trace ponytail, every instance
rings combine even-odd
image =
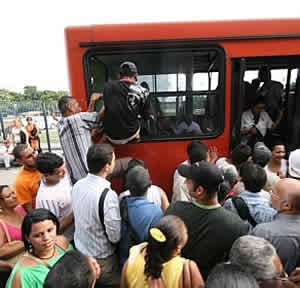
[[[145,273],[146,278],[152,277],[153,279],[157,279],[161,277],[162,270],[163,268],[163,264],[171,259],[173,255],[174,250],[184,241],[184,233],[182,233],[182,227],[184,227],[184,223],[178,216],[169,215],[161,218],[149,231],[148,240],[148,244],[146,249],[145,264],[144,275]]]

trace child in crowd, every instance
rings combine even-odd
[[[37,193],[36,202],[36,208],[44,208],[50,210],[59,219],[60,225],[60,232],[63,232],[70,241],[73,240],[74,231],[73,216],[71,194],[72,186],[68,177],[62,157],[54,153],[48,152],[39,154],[36,161],[37,169],[42,173],[42,177],[39,189]]]

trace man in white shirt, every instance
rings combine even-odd
[[[85,255],[95,257],[101,268],[101,275],[97,282],[98,287],[120,287],[120,280],[119,261],[116,252],[116,243],[120,242],[121,230],[121,222],[119,202],[116,192],[111,189],[111,184],[106,178],[111,174],[114,169],[115,163],[115,156],[113,148],[110,144],[95,144],[88,149],[87,158],[87,164],[89,172],[87,176],[76,183],[72,191],[72,202],[76,227],[74,237],[76,248]]]
[[[60,230],[70,241],[73,240],[74,230],[72,203],[71,194],[72,186],[69,178],[67,174],[63,159],[58,154],[48,152],[38,154],[36,162],[37,168],[42,175],[40,186],[36,198],[36,208],[46,208],[58,217],[60,224]]]
[[[199,141],[192,141],[187,147],[187,152],[189,159],[181,163],[182,164],[190,165],[197,162],[203,161],[207,161],[209,157],[208,150],[207,146],[203,143]],[[174,173],[173,180],[173,188],[172,203],[178,201],[188,201],[188,202],[192,200],[187,188],[185,181],[186,178],[180,175],[176,169]]]
[[[241,143],[247,144],[253,147],[255,143],[259,141],[263,141],[263,139],[266,135],[268,129],[275,129],[281,121],[284,112],[281,111],[277,120],[274,123],[267,112],[265,112],[265,104],[263,96],[259,96],[255,101],[252,107],[248,111],[243,112],[241,120],[241,137],[242,135]]]

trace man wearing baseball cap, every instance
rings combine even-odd
[[[215,164],[204,162],[198,162],[191,165],[182,164],[177,167],[179,174],[186,178],[186,184],[190,195],[194,200],[190,202],[177,201],[170,206],[166,212],[168,214],[179,216],[187,226],[189,237],[188,241],[182,252],[183,257],[194,260],[197,264],[202,275],[206,279],[210,271],[216,264],[225,260],[225,256],[229,251],[234,241],[241,236],[247,234],[248,227],[242,221],[238,216],[229,211],[227,211],[219,204],[217,194],[220,185],[223,181],[223,177],[221,172]]]
[[[128,61],[120,64],[120,80],[111,81],[105,84],[103,92],[105,110],[104,117],[104,131],[109,141],[114,144],[125,144],[131,141],[138,141],[140,138],[140,126],[139,119],[142,118],[146,120],[153,118],[150,102],[149,94],[149,90],[137,84],[137,79],[138,73],[136,65],[133,63]]]

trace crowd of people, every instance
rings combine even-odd
[[[300,233],[297,225],[300,220],[300,148],[286,156],[284,144],[276,139],[269,148],[264,143],[255,141],[251,147],[243,141],[234,148],[228,157],[219,157],[215,147],[208,147],[199,140],[192,141],[186,146],[187,159],[178,165],[174,172],[171,204],[165,191],[151,181],[151,174],[143,160],[129,157],[117,159],[112,144],[122,144],[132,141],[139,142],[140,130],[137,119],[140,112],[144,118],[152,117],[147,107],[147,92],[136,84],[137,70],[133,63],[126,62],[121,65],[121,80],[108,83],[104,90],[104,105],[99,112],[94,112],[95,104],[103,95],[95,92],[91,97],[88,112],[82,112],[76,100],[71,97],[62,97],[58,104],[62,117],[56,124],[64,154],[63,158],[52,152],[37,153],[29,144],[17,144],[13,150],[14,157],[22,167],[16,177],[13,187],[5,185],[0,186],[0,257],[1,285],[8,287],[122,287],[126,288],[143,287],[206,287],[210,288],[249,287],[300,287]],[[113,109],[106,100],[112,92],[124,96],[130,93],[130,101],[122,103],[129,106],[118,113],[115,101]],[[115,133],[117,127],[111,126],[108,133],[105,123],[117,114],[129,120],[120,135]],[[105,130],[99,144],[93,144],[91,132],[95,128]],[[112,178],[122,178],[121,193],[114,191],[111,185]]]
[[[33,122],[32,117],[26,117],[26,125],[24,125],[21,119],[14,120],[12,125],[8,127],[6,133],[7,133],[6,138],[0,146],[0,163],[3,164],[6,169],[10,168],[15,160],[13,153],[13,149],[16,145],[21,144],[27,144],[35,150],[38,153],[42,152],[39,134],[40,134],[40,130],[37,125]]]

